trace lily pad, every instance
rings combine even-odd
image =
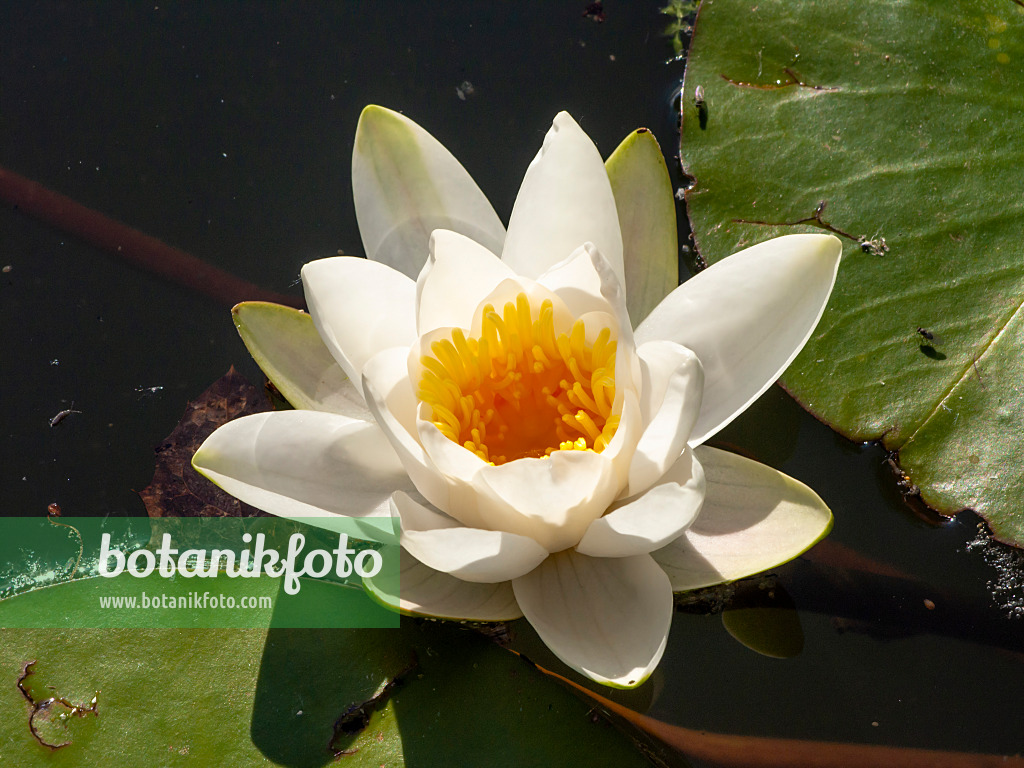
[[[331,764],[340,756],[351,766],[548,765],[649,765],[633,744],[608,723],[587,718],[588,705],[546,679],[529,664],[466,628],[404,620],[400,629],[304,630],[293,629],[171,630],[4,630],[0,667],[0,756],[20,766],[139,765],[215,765],[317,768]],[[72,582],[0,601],[0,626],[6,603],[33,601],[39,611],[67,609],[62,593],[76,588]]]
[[[685,195],[699,253],[710,263],[754,242],[797,231],[833,231],[848,243],[836,287],[821,325],[783,379],[784,386],[811,412],[853,440],[879,440],[893,452],[927,504],[947,515],[969,506],[985,517],[1000,540],[1024,546],[1024,440],[1024,353],[1024,266],[1020,245],[1024,219],[1017,192],[1022,186],[1024,61],[1024,5],[1010,0],[906,0],[822,0],[818,2],[705,0],[697,16],[684,86],[682,156],[685,170],[695,180]]]

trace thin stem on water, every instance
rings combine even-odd
[[[70,198],[0,166],[0,198],[22,211],[48,224],[78,237],[156,275],[203,294],[229,306],[248,300],[268,301],[298,308],[306,306],[301,298],[266,290],[211,265],[185,252],[78,203]]]

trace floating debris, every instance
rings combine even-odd
[[[597,0],[587,5],[582,15],[598,23],[602,23],[607,19],[602,0]]]
[[[874,256],[883,256],[890,250],[884,238],[878,238],[868,239],[863,236],[860,239],[860,246],[862,251]]]
[[[980,553],[984,562],[996,571],[996,576],[986,583],[993,601],[1008,618],[1024,619],[1024,551],[999,542],[992,537],[984,523],[978,523],[976,537],[966,544],[966,551]]]
[[[62,410],[52,417],[49,421],[49,426],[52,428],[58,425],[71,414],[81,414],[83,411],[77,410],[72,407],[72,408]]]

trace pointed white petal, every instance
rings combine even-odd
[[[440,474],[415,437],[416,409],[417,402],[408,378],[407,366],[408,350],[400,346],[377,354],[364,365],[362,382],[364,395],[371,413],[392,447],[416,489],[432,504],[443,510],[448,510],[450,502],[450,485]]]
[[[460,234],[445,230],[437,230],[430,236],[430,256],[417,281],[417,303],[418,335],[423,335],[437,328],[446,326],[466,328],[470,326],[476,309],[482,298],[492,292],[502,280],[514,277],[513,271],[496,256],[484,247]]]
[[[696,519],[703,502],[705,490],[705,478],[701,465],[688,447],[658,483],[639,496],[616,504],[608,513],[593,522],[576,548],[576,552],[595,557],[620,557],[649,553],[662,548],[681,535]]]
[[[629,302],[629,314],[635,324],[641,322],[659,302],[678,286],[678,250],[674,192],[661,150],[652,133],[646,129],[639,129],[629,135],[606,161],[607,171],[616,202],[623,242],[625,276]]]
[[[368,106],[363,110],[356,132],[352,163],[352,184],[357,219],[367,257],[391,266],[412,278],[416,277],[427,257],[429,235],[436,229],[447,229],[466,235],[494,253],[501,253],[504,237],[504,227],[488,201],[464,168],[438,141],[417,124],[400,114],[378,106]]]
[[[621,283],[626,285],[622,257],[622,241],[614,198],[601,156],[591,140],[566,112],[557,115],[540,151],[528,168],[512,212],[502,258],[519,274],[535,279],[554,265],[564,260],[584,242],[593,242],[607,260]]]
[[[292,308],[267,302],[242,302],[232,309],[232,314],[237,329],[251,355],[269,379],[291,405],[298,409],[319,410],[338,413],[365,421],[372,420],[361,393],[346,376],[317,333],[310,315]]]
[[[696,522],[680,537],[664,548],[653,553],[653,557],[667,572],[675,591],[688,590],[743,578],[775,567],[796,557],[819,541],[832,529],[832,515],[825,503],[807,486],[772,468],[730,453],[707,447],[699,447],[695,451],[705,471],[707,483],[704,505]]]
[[[534,571],[512,582],[516,598],[524,614],[550,649],[566,664],[597,681],[614,687],[629,688],[638,686],[650,675],[664,652],[673,611],[673,599],[667,577],[648,555],[619,558],[591,558],[569,550],[551,556]]]
[[[658,339],[672,340],[694,351],[704,367],[705,386],[701,413],[689,444],[698,445],[720,430],[776,381],[806,343],[823,312],[834,283],[842,251],[841,242],[832,235],[798,234],[771,239],[735,254],[699,273],[671,293],[636,329],[637,344]]]
[[[383,433],[376,424],[352,419],[341,415],[310,411],[281,411],[246,416],[223,425],[210,435],[193,457],[194,468],[236,498],[272,514],[289,517],[390,515],[389,498],[396,489],[413,490],[408,477]]]
[[[363,364],[380,351],[396,346],[408,346],[416,339],[415,308],[415,283],[404,275],[380,263],[354,257],[334,257],[307,263],[301,270],[306,299],[317,330],[328,349],[351,380],[360,381]]]
[[[505,532],[468,528],[453,519],[423,506],[402,493],[396,493],[392,499],[392,510],[402,518],[401,543],[404,549],[429,567],[466,581],[485,583],[504,582],[523,575],[537,567],[549,554],[546,550],[530,538]]]
[[[364,586],[373,598],[385,605],[407,614],[457,620],[485,622],[515,620],[523,615],[517,604],[509,582],[487,584],[467,582],[428,567],[405,551],[401,550],[400,571],[397,582],[388,579],[383,575],[363,580]]]
[[[637,350],[641,370],[640,405],[642,421],[645,426],[630,466],[628,495],[639,493],[657,481],[682,453],[700,412],[704,378],[700,362],[692,351],[672,342],[658,341],[647,343]]]

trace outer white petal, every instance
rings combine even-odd
[[[501,281],[515,276],[511,269],[486,248],[460,234],[445,230],[437,230],[431,235],[429,258],[417,280],[417,331],[421,336],[439,327],[469,327],[481,298],[489,294]]]
[[[317,333],[310,315],[290,307],[264,302],[242,302],[231,310],[237,329],[251,355],[270,380],[294,408],[328,411],[367,421],[373,419],[365,405],[362,394],[345,375]]]
[[[392,266],[413,279],[418,274],[427,256],[428,238],[434,229],[448,229],[466,235],[495,253],[500,253],[504,239],[504,227],[488,201],[464,168],[439,142],[417,124],[402,115],[378,106],[368,106],[363,111],[356,131],[352,164],[352,183],[357,220],[367,257]]]
[[[500,531],[492,531],[465,527],[453,519],[424,507],[402,493],[396,493],[392,499],[392,510],[402,518],[401,544],[403,548],[417,559],[430,567],[466,581],[485,583],[504,582],[523,575],[532,570],[548,556],[548,552],[530,538]]]
[[[359,382],[364,364],[378,352],[396,346],[408,346],[416,339],[415,306],[415,283],[403,274],[383,264],[355,257],[335,257],[307,263],[301,270],[307,303],[319,335],[348,377]]]
[[[640,407],[644,428],[630,467],[628,496],[639,493],[657,481],[682,453],[701,410],[701,401],[704,385],[704,375],[700,362],[693,352],[675,343],[665,341],[647,342],[637,350],[641,368]]]
[[[561,112],[555,118],[540,151],[528,168],[512,212],[502,257],[517,273],[534,279],[566,258],[584,242],[593,242],[608,261],[623,286],[625,281],[622,253],[622,240],[614,197],[601,156],[591,140],[567,113]]]
[[[720,430],[777,380],[806,343],[823,312],[836,277],[842,251],[841,242],[832,235],[798,234],[771,239],[723,259],[684,283],[658,305],[636,330],[637,344],[658,339],[672,340],[696,352],[704,368],[705,382],[702,410],[689,444],[698,445]]]
[[[245,416],[223,425],[210,435],[193,457],[192,463],[196,470],[237,498],[270,513],[285,517],[314,517],[330,515],[364,516],[390,514],[389,499],[395,489],[412,490],[412,486],[394,451],[377,425],[334,414],[311,411],[282,411]]]
[[[730,453],[707,447],[699,447],[695,451],[706,473],[707,482],[704,506],[696,522],[680,537],[664,548],[653,553],[653,557],[667,572],[675,591],[688,590],[743,578],[769,569],[795,558],[825,536],[832,527],[832,514],[822,500],[807,486],[772,468]]]
[[[396,347],[377,354],[364,366],[362,382],[364,395],[376,422],[393,448],[406,472],[417,489],[430,503],[441,509],[448,509],[450,502],[450,484],[439,472],[415,437],[415,415],[417,402],[408,378],[407,366],[408,350],[402,347]]]
[[[575,548],[577,552],[594,557],[619,557],[650,553],[663,547],[681,535],[696,519],[703,503],[705,491],[705,479],[702,467],[690,448],[686,448],[682,455],[656,485],[637,497],[614,505],[608,513],[591,523],[580,543]]]
[[[667,577],[648,555],[620,558],[591,558],[569,550],[551,556],[534,571],[512,582],[516,598],[523,612],[548,647],[566,664],[595,680],[616,687],[629,688],[638,686],[650,675],[664,652],[673,611],[673,598]]]
[[[408,614],[458,620],[487,622],[492,621],[509,621],[522,617],[522,612],[516,602],[510,582],[487,584],[468,582],[430,568],[417,560],[402,549],[398,583],[386,580],[383,575],[364,580],[364,586],[373,598],[385,605]]]

